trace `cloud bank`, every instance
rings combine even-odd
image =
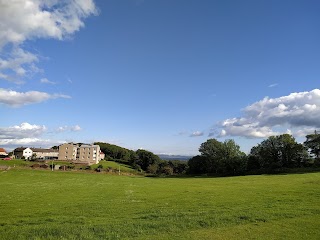
[[[8,150],[13,150],[14,148],[23,146],[26,147],[51,147],[55,145],[59,145],[66,142],[58,140],[47,139],[43,137],[49,132],[46,126],[41,125],[32,124],[25,122],[18,125],[7,127],[0,127],[0,146],[4,147]],[[81,130],[80,125],[76,125],[68,128],[69,131],[77,131]]]
[[[243,111],[243,116],[234,118],[227,119],[218,124],[218,128],[220,128],[220,133],[217,137],[232,136],[240,136],[250,138],[264,138],[282,133],[279,129],[289,128],[285,131],[297,136],[304,136],[309,133],[320,127],[320,89],[315,89],[311,91],[292,93],[287,96],[283,96],[278,98],[271,98],[267,97],[246,107]]]
[[[32,146],[30,145],[39,146],[43,146],[49,143],[51,141],[47,140],[38,138],[45,133],[47,129],[44,125],[33,125],[25,122],[19,125],[8,127],[7,128],[1,127],[0,130],[0,145],[8,147],[11,149],[21,146]]]

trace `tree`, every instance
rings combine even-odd
[[[130,150],[112,144],[100,142],[96,142],[95,145],[99,145],[102,152],[105,153],[105,158],[108,159],[121,160],[121,162],[128,163],[129,163],[130,157]]]
[[[203,155],[199,155],[192,157],[188,162],[188,173],[193,174],[201,174],[211,172],[209,169],[210,165],[209,160],[208,162],[208,157],[207,157]]]
[[[190,169],[190,173],[214,173],[232,175],[243,173],[246,169],[246,165],[247,163],[246,159],[246,155],[240,151],[240,147],[236,144],[234,140],[225,140],[224,142],[220,142],[215,139],[209,139],[200,145],[199,151],[201,154],[201,156],[197,156],[189,160],[188,164]]]
[[[295,138],[289,134],[283,134],[278,136],[271,136],[256,146],[252,148],[249,157],[249,168],[253,169],[254,168],[259,167],[263,169],[274,169],[284,167],[291,167],[300,166],[304,160],[306,156],[306,151],[303,145],[296,142]]]
[[[188,168],[188,164],[187,161],[175,160],[171,160],[169,161],[168,162],[169,166],[173,169],[173,174],[184,174],[186,173]]]
[[[317,158],[319,158],[320,156],[320,134],[316,133],[318,132],[316,130],[315,133],[306,136],[306,141],[304,143],[305,146],[309,149],[311,154],[312,154]]]
[[[148,168],[148,166],[156,164],[157,166],[161,161],[159,157],[151,152],[144,150],[140,149],[136,151],[136,155],[137,154],[139,158],[137,162],[137,163],[141,168],[142,169],[146,171]]]

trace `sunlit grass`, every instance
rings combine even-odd
[[[319,239],[320,235],[319,221],[320,217],[320,173],[264,176],[253,176],[222,178],[148,178],[136,176],[122,176],[103,174],[85,174],[78,172],[58,172],[17,169],[6,171],[0,171],[0,239],[162,239]]]

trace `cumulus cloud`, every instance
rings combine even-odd
[[[320,89],[315,89],[311,91],[292,93],[288,95],[277,98],[271,98],[267,97],[246,107],[243,111],[243,117],[232,118],[224,120],[219,124],[220,132],[219,137],[228,136],[242,136],[250,138],[263,138],[279,134],[279,129],[289,127],[288,131],[297,136],[302,136],[311,132],[320,127]]]
[[[21,92],[17,92],[12,90],[4,89],[0,88],[0,104],[9,105],[7,106],[13,107],[17,107],[21,106],[35,103],[39,103],[50,99],[63,98],[71,98],[70,96],[61,94],[50,94],[43,92],[35,91]]]
[[[197,137],[205,135],[204,134],[204,133],[200,131],[196,131],[194,132],[189,136],[192,137]]]
[[[26,122],[25,122],[18,125],[17,125],[5,128],[1,127],[0,130],[0,139],[4,139],[11,140],[15,139],[34,138],[38,137],[41,135],[46,131],[46,127],[43,125],[33,125]]]
[[[61,40],[71,35],[84,26],[83,20],[89,16],[98,12],[93,0],[64,0],[60,1],[56,0],[16,0],[14,1],[0,0],[0,51],[1,55],[0,60],[0,78],[9,81],[20,83],[22,78],[33,72],[38,70],[34,64],[40,60],[37,55],[27,51],[21,46],[27,40],[41,38],[51,38]]]

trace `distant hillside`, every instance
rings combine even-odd
[[[176,155],[172,155],[160,154],[156,154],[163,160],[176,160],[187,161],[191,158],[194,156],[190,156]]]

